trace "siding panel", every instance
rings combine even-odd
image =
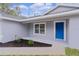
[[[11,21],[3,20],[2,22],[2,26],[3,38],[2,42],[6,42],[10,41],[15,40],[15,35],[17,35],[21,37],[26,37],[27,35],[27,26],[21,23]]]
[[[41,39],[36,39],[36,41],[39,41],[52,44],[53,40],[54,37],[52,36],[54,35],[53,30],[53,21],[49,21],[47,22],[46,23],[46,35],[34,35],[33,32],[33,23],[30,23],[28,27],[29,29],[29,35],[30,33],[29,37],[32,37],[39,38]]]
[[[79,48],[79,16],[73,16],[75,17],[71,17],[69,21],[69,47],[75,48]]]

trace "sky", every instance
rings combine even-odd
[[[57,6],[56,5],[55,3],[14,3],[12,4],[11,5],[11,9],[13,9],[17,6],[20,7],[20,12],[22,16],[27,16],[25,17],[34,16],[42,15],[50,9],[52,9]]]

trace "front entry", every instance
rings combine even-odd
[[[61,41],[66,39],[66,21],[54,21],[54,39],[56,40],[60,40]]]

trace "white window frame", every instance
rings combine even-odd
[[[46,23],[44,22],[42,23],[34,23],[33,26],[33,34],[36,35],[46,35]],[[43,34],[40,33],[40,25],[39,28],[39,33],[35,33],[35,26],[36,24],[40,24],[38,25],[43,24],[45,25],[45,33]]]
[[[66,20],[58,20],[54,21],[54,40],[57,41],[66,41]],[[56,40],[55,36],[56,38],[55,34],[56,36],[55,30],[56,32],[55,25],[57,22],[64,22],[64,40]]]

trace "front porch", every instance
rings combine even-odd
[[[67,22],[68,22],[68,20],[60,20],[59,18],[58,20],[44,21],[42,23],[41,21],[37,21],[37,22],[29,22],[29,23],[24,23],[27,24],[27,29],[29,30],[27,32],[28,32],[28,35],[26,37],[22,37],[23,39],[27,39],[27,40],[33,40],[33,41],[42,42],[44,43],[52,44],[53,46],[54,42],[60,42],[60,43],[63,43],[66,42],[66,34],[67,34],[67,30],[68,30],[68,23]],[[45,25],[45,26],[43,26],[43,28],[40,28],[41,25]],[[37,26],[35,27],[35,26]],[[42,29],[43,29],[43,30]],[[42,30],[42,31],[41,30]]]

